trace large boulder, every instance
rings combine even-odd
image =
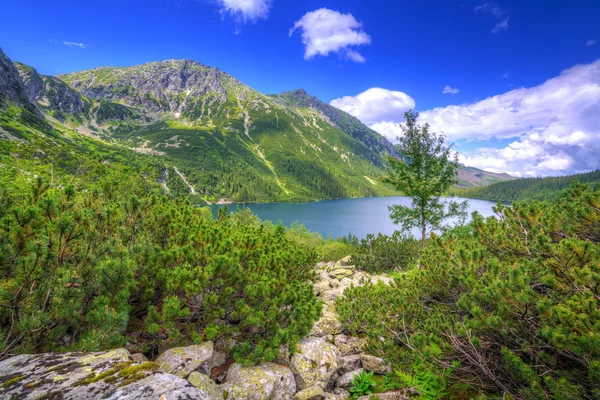
[[[344,388],[345,389],[349,389],[353,386],[353,382],[356,376],[361,374],[364,370],[361,368],[346,373],[339,377],[336,382],[336,387]]]
[[[291,399],[296,392],[296,383],[293,375],[289,368],[273,363],[266,363],[256,366],[244,367],[240,364],[235,364],[231,366],[227,374],[227,382],[220,387],[223,389],[224,397],[228,400],[282,400]]]
[[[338,363],[339,367],[338,369],[338,373],[344,374],[351,371],[361,368],[361,358],[360,354],[353,354],[355,355],[350,355],[338,358]]]
[[[340,280],[344,278],[352,276],[354,273],[354,271],[350,269],[346,268],[338,268],[340,269],[335,269],[330,272],[329,275],[330,278],[334,278]]]
[[[197,370],[205,374],[210,374],[210,362],[213,356],[213,342],[207,342],[200,345],[194,345],[186,347],[176,348],[169,349],[158,356],[156,362],[159,366],[161,371],[179,376],[185,378],[193,371]]]
[[[392,368],[388,362],[381,358],[366,354],[361,354],[361,360],[363,368],[367,371],[372,372],[376,374],[381,374],[383,375],[391,373]]]
[[[298,389],[301,390],[314,386],[325,388],[338,368],[337,356],[338,356],[336,347],[321,338],[309,337],[300,341],[295,352],[290,361],[290,367],[295,376]]]
[[[198,372],[194,371],[188,376],[187,380],[196,388],[206,393],[208,398],[216,400],[224,400],[223,389],[219,386],[206,375],[202,374]]]
[[[148,362],[139,364],[134,362],[128,352],[124,348],[110,351],[95,353],[49,353],[34,355],[19,355],[0,362],[0,399],[37,399],[41,398],[69,400],[88,400],[101,398],[115,400],[157,400],[164,395],[170,400],[182,400],[191,398],[199,400],[211,400],[206,393],[197,389],[184,379],[158,371],[158,364]]]

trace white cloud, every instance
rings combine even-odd
[[[451,94],[453,95],[458,93],[459,91],[459,89],[457,88],[452,88],[451,86],[447,85],[446,85],[443,90],[442,93],[445,94]]]
[[[517,89],[471,104],[445,107],[422,112],[419,121],[430,123],[432,130],[444,133],[450,141],[465,139],[487,140],[492,138],[501,139],[517,138],[502,149],[480,149],[476,152],[463,154],[465,164],[487,169],[489,165],[499,171],[510,172],[521,171],[523,175],[554,175],[600,169],[600,59],[593,63],[575,66],[564,71],[560,75],[534,87]]]
[[[62,44],[69,47],[74,48],[88,49],[87,48],[87,46],[83,43],[67,41],[62,41]]]
[[[234,17],[239,22],[247,23],[248,22],[255,22],[260,19],[266,19],[270,10],[272,1],[270,0],[217,0],[217,3],[220,5],[222,14],[228,14]]]
[[[506,79],[508,80],[512,78],[513,74],[509,72],[508,72],[501,74],[501,78]]]
[[[507,11],[500,8],[497,3],[491,2],[487,2],[474,8],[475,12],[491,15],[496,18],[496,23],[494,27],[491,31],[494,33],[497,33],[501,31],[509,29],[509,23],[510,17],[507,16]]]
[[[593,46],[595,43],[596,45],[596,42],[598,41],[594,40],[591,39],[587,41],[585,46],[588,47]]]
[[[336,53],[343,57],[355,62],[364,63],[366,59],[352,47],[357,46],[370,44],[371,40],[369,35],[362,30],[362,23],[358,22],[350,13],[345,14],[325,8],[322,8],[317,10],[307,13],[299,20],[295,24],[289,31],[290,36],[298,29],[302,30],[302,40],[305,46],[305,53],[304,57],[307,61],[317,55],[327,56],[332,53]]]

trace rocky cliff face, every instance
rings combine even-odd
[[[14,63],[18,72],[26,94],[31,103],[36,104],[44,110],[49,111],[59,111],[63,113],[74,114],[78,114],[82,112],[84,108],[84,101],[81,95],[72,89],[66,84],[59,79],[54,77],[41,75],[33,68],[20,63]]]
[[[26,91],[21,81],[19,73],[17,69],[3,51],[0,48],[0,106],[7,103],[7,101],[11,101],[19,105],[31,108]]]
[[[225,86],[234,79],[215,68],[210,68],[189,60],[168,60],[126,68],[116,68],[106,67],[65,75],[58,76],[84,95],[93,99],[101,99],[118,102],[134,107],[140,107],[154,112],[169,113],[191,114],[199,99],[209,99],[220,104],[226,103],[227,93]]]

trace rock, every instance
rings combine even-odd
[[[340,335],[336,335],[334,342],[335,346],[338,348],[340,356],[343,356],[361,353],[363,349],[367,346],[368,342],[366,338],[358,338],[342,334]]]
[[[363,372],[363,368],[360,368],[346,373],[339,377],[336,382],[336,387],[340,387],[345,389],[349,389],[353,387],[353,383],[352,383],[356,375],[358,375]]]
[[[149,361],[147,357],[141,353],[134,353],[136,354],[132,354],[131,357],[136,363],[144,363]]]
[[[331,378],[338,368],[336,347],[320,338],[309,337],[301,340],[297,347],[297,351],[292,357],[290,361],[290,367],[295,377],[297,386],[299,390],[315,386],[323,388],[328,384]]]
[[[265,363],[257,366],[243,367],[239,364],[235,364],[230,367],[227,376],[227,383],[221,385],[224,395],[227,400],[280,400],[291,399],[296,391],[296,385],[294,377],[289,368],[273,363]]]
[[[277,363],[285,365],[289,365],[291,355],[289,349],[288,345],[281,345],[279,349],[278,355],[276,359],[275,360]]]
[[[330,278],[342,279],[346,277],[352,276],[354,273],[352,270],[344,268],[339,268],[341,269],[335,269],[329,273]]]
[[[149,362],[141,364],[134,363],[129,354],[124,348],[110,351],[95,353],[49,353],[33,355],[20,355],[0,362],[0,399],[20,399],[59,398],[63,400],[88,400],[101,398],[115,400],[156,400],[165,395],[174,400],[191,398],[201,400],[211,400],[205,393],[195,388],[186,380],[159,371],[157,364]]]
[[[228,356],[226,353],[214,350],[213,351],[213,355],[208,364],[209,369],[212,370],[212,368],[219,367],[223,365],[227,362]]]
[[[360,354],[353,354],[355,355],[350,355],[342,357],[338,359],[338,366],[339,364],[338,372],[342,374],[361,368],[361,358]]]
[[[321,296],[326,292],[330,290],[330,282],[328,281],[319,281],[321,282],[317,282],[314,286],[314,291],[317,296]]]
[[[213,356],[213,342],[207,342],[200,345],[194,345],[186,347],[176,348],[169,349],[157,357],[156,362],[160,367],[163,372],[170,373],[185,378],[193,371],[198,370],[203,373],[210,374],[209,363]]]
[[[375,395],[370,395],[358,397],[358,400],[368,400],[372,399],[387,400],[411,400],[411,397],[407,394],[405,388],[404,390],[389,392],[382,393],[378,393]]]
[[[334,335],[342,333],[343,329],[343,325],[339,320],[339,315],[335,312],[323,310],[321,318],[315,323],[311,331],[311,335],[317,336]]]
[[[333,391],[333,393],[337,395],[342,397],[344,399],[349,399],[351,396],[350,392],[346,390],[343,388],[335,388]]]
[[[325,394],[322,388],[318,386],[313,386],[315,387],[308,388],[300,391],[294,395],[293,400],[321,400],[325,398]]]
[[[340,279],[339,287],[343,288],[344,289],[351,286],[353,283],[353,282],[350,278],[346,277]]]
[[[346,400],[350,398],[350,396],[338,395],[339,394],[329,393],[326,392],[325,395],[325,400]]]
[[[372,372],[376,374],[381,374],[383,375],[391,373],[391,365],[387,362],[384,359],[363,353],[361,356],[361,360],[363,368],[367,371]]]
[[[329,285],[331,288],[335,288],[339,287],[339,280],[336,278],[329,280]]]
[[[206,375],[202,374],[198,372],[194,371],[188,376],[187,380],[196,388],[206,393],[208,398],[216,400],[224,400],[223,389],[220,387]]]
[[[352,257],[350,255],[348,256],[347,256],[338,261],[339,265],[343,266],[347,266],[350,265],[350,261]]]

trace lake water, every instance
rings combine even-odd
[[[410,198],[404,197],[371,197],[367,198],[343,199],[304,203],[249,204],[245,205],[229,205],[229,212],[246,207],[251,209],[260,219],[275,222],[282,221],[287,227],[293,222],[298,222],[305,225],[309,230],[318,232],[325,237],[331,236],[335,238],[351,234],[363,239],[369,233],[375,234],[380,233],[391,235],[398,227],[392,223],[389,217],[388,205],[398,204],[407,206],[411,204]],[[476,211],[485,217],[493,215],[492,207],[497,203],[480,200],[469,199],[469,220],[471,212]],[[420,239],[419,230],[414,230],[413,235]],[[214,205],[212,209],[215,215],[219,206]],[[454,199],[459,201],[465,199]]]

